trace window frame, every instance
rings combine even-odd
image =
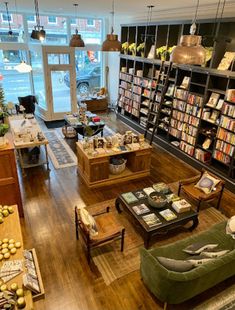
[[[8,20],[7,13],[2,12],[1,15],[2,23],[8,23]],[[10,22],[11,24],[13,21],[13,14],[10,14],[9,12]],[[4,14],[7,18],[6,20],[3,18]]]
[[[52,15],[48,15],[50,16],[47,16],[47,21],[49,25],[57,25],[58,23],[57,16]],[[55,18],[55,22],[50,22],[50,20],[48,20],[52,17]]]
[[[36,23],[36,16],[35,15],[26,15],[26,22],[29,23]],[[29,16],[32,17],[34,17],[34,20],[33,21],[28,19]]]
[[[89,27],[95,27],[96,23],[95,22],[95,18],[86,18],[86,26]],[[92,25],[88,24],[89,19],[91,21],[92,20],[93,21]]]

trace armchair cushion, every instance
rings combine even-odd
[[[79,208],[79,213],[80,219],[85,228],[89,233],[91,237],[98,235],[98,232],[95,220],[93,216],[85,209],[87,208],[81,208],[80,210]]]
[[[197,188],[202,191],[206,194],[210,194],[212,191],[220,181],[220,180],[215,178],[208,173],[206,172],[204,172],[202,176],[195,186]]]

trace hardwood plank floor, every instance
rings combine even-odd
[[[45,168],[40,167],[27,170],[27,176],[20,179],[24,206],[25,218],[21,220],[25,247],[30,248],[34,247],[37,253],[46,293],[45,299],[35,303],[35,310],[132,310],[139,309],[144,310],[161,309],[163,304],[155,299],[148,291],[143,284],[138,271],[132,273],[114,282],[110,286],[106,286],[101,277],[94,271],[89,268],[82,245],[75,239],[74,220],[74,205],[89,205],[115,198],[121,192],[130,191],[140,188],[149,186],[154,182],[162,181],[167,183],[171,183],[183,178],[191,177],[199,172],[177,158],[157,147],[153,151],[150,177],[144,179],[103,188],[96,190],[89,190],[77,174],[76,167],[55,170],[50,163],[51,170],[49,175]],[[227,215],[235,214],[234,207],[234,195],[226,190],[222,202],[222,207]],[[123,132],[129,128],[116,119],[114,114],[102,115],[109,126],[116,131]],[[169,309],[191,309],[187,303],[185,306],[170,306]],[[231,280],[224,282],[224,286],[231,284]]]

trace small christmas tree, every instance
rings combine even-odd
[[[7,108],[5,104],[4,105],[5,101],[5,98],[4,91],[1,85],[0,88],[0,119],[4,119],[4,117],[8,116]]]

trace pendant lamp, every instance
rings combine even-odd
[[[8,7],[8,2],[4,2],[5,4],[7,17],[8,23],[8,29],[9,27],[8,35],[11,36],[13,35],[13,33],[10,22],[10,17]]]
[[[181,44],[174,48],[171,54],[170,60],[175,63],[180,64],[201,65],[205,63],[206,55],[206,51],[201,45],[202,36],[195,35],[196,29],[196,23],[197,15],[199,4],[199,0],[198,0],[194,20],[190,28],[190,35],[185,35],[181,36],[180,43]]]
[[[15,70],[16,70],[20,73],[28,73],[32,71],[32,67],[29,65],[24,62],[26,61],[22,61],[21,63],[15,66]]]
[[[116,34],[114,34],[114,0],[113,0],[112,5],[112,13],[111,11],[112,17],[112,22],[111,33],[106,35],[108,36],[107,37],[105,41],[103,42],[102,47],[102,51],[111,52],[120,52],[121,50],[121,43],[118,39],[118,35]]]
[[[72,35],[69,46],[72,47],[85,47],[84,41],[82,40],[81,36],[78,32],[78,30],[76,27],[75,33],[76,34]],[[76,12],[78,9],[78,4],[73,4],[75,9]],[[77,13],[77,17],[78,19],[78,15]]]
[[[36,21],[36,25],[32,31],[31,36],[31,38],[37,40],[44,41],[46,36],[46,31],[45,31],[43,26],[40,25],[40,20],[39,9],[39,5],[38,0],[34,0],[35,9]]]

